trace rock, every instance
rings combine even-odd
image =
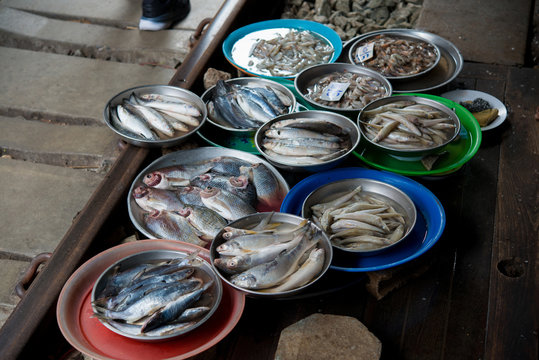
[[[338,34],[341,39],[341,40],[345,38],[346,35],[344,31],[341,27],[337,26],[335,26],[334,31]]]
[[[344,29],[345,27],[349,21],[349,20],[347,17],[343,16],[337,16],[333,18],[332,23],[336,25],[336,26]]]
[[[304,0],[290,0],[288,1],[289,5],[296,6],[301,6],[301,5],[303,1]]]
[[[218,80],[227,80],[231,78],[232,76],[230,73],[222,71],[212,68],[208,68],[203,77],[203,80],[204,88],[207,89],[213,86],[217,83]]]
[[[334,7],[333,5],[334,10],[341,11],[345,13],[351,12],[350,11],[350,0],[337,0],[335,3]]]
[[[339,359],[358,360],[372,360],[379,359],[381,354],[381,342],[358,320],[352,317],[336,315],[314,314],[284,329],[281,333],[275,357],[276,360],[323,360],[335,360]]]
[[[387,7],[380,7],[375,9],[371,15],[371,17],[375,22],[375,23],[379,25],[383,25],[390,15]]]
[[[374,9],[384,5],[384,1],[386,0],[371,0],[367,3],[366,7],[372,9]]]
[[[314,5],[315,13],[318,15],[320,15],[328,17],[331,15],[331,6],[328,0],[316,0]]]
[[[324,24],[328,22],[329,21],[328,17],[320,15],[316,15],[312,17],[315,22],[323,23]]]

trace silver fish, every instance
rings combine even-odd
[[[138,112],[141,117],[146,120],[146,123],[152,128],[165,135],[170,137],[174,135],[174,129],[170,123],[160,114],[152,108],[132,103],[125,99],[123,103],[126,108],[131,108],[133,112]]]
[[[242,217],[257,212],[254,208],[239,197],[228,192],[220,189],[208,187],[199,193],[205,206],[215,211],[227,220],[235,220]]]
[[[178,214],[164,210],[160,211],[155,210],[152,213],[144,214],[143,221],[148,229],[157,237],[163,239],[169,239],[183,241],[203,247],[207,245],[207,242],[199,238],[198,234],[195,230],[184,217]]]
[[[118,123],[114,124],[144,139],[157,140],[158,138],[151,130],[146,122],[139,115],[132,112],[122,105],[118,104],[115,109],[118,116],[112,117],[113,121],[118,120]]]
[[[240,172],[247,177],[254,186],[256,190],[258,202],[257,209],[260,211],[271,211],[279,208],[283,198],[280,195],[281,190],[280,186],[272,172],[262,163],[256,163],[258,164],[253,164],[247,167],[245,166],[240,167]]]
[[[158,210],[167,210],[172,211],[181,209],[184,205],[175,192],[169,190],[150,188],[143,186],[139,186],[133,190],[133,196],[137,204],[143,209],[147,211]]]
[[[217,234],[228,222],[216,212],[206,207],[202,206],[187,205],[178,212],[181,216],[184,216],[193,227],[203,234],[201,238],[207,241],[212,241]]]

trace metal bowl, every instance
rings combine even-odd
[[[193,276],[202,279],[205,284],[210,281],[214,283],[206,290],[198,301],[192,306],[206,306],[210,307],[210,311],[196,322],[197,323],[169,334],[159,336],[135,335],[124,331],[120,326],[121,324],[113,320],[104,320],[99,318],[102,324],[112,331],[122,336],[137,340],[148,341],[152,341],[169,339],[189,332],[206,322],[216,311],[221,301],[223,290],[221,281],[208,262],[197,256],[197,260],[201,262],[200,266],[196,267]],[[140,264],[149,263],[154,263],[165,260],[187,256],[190,252],[166,250],[150,250],[131,255],[123,258],[111,265],[100,275],[93,288],[91,296],[92,303],[104,289],[109,278],[119,269],[122,271]],[[94,311],[96,311],[92,304]]]
[[[367,141],[368,145],[390,154],[404,157],[405,160],[415,157],[421,157],[426,155],[430,155],[442,152],[444,147],[456,139],[460,132],[461,123],[454,110],[436,101],[426,98],[415,96],[399,95],[377,100],[371,103],[360,112],[357,119],[357,123],[363,141]],[[384,105],[399,101],[407,101],[410,100],[416,102],[416,103],[430,106],[440,111],[448,116],[452,120],[455,125],[454,131],[453,132],[444,143],[430,147],[414,149],[397,149],[384,144],[376,143],[369,139],[366,135],[364,120],[365,116],[364,112],[375,108]]]
[[[387,250],[402,242],[410,233],[415,226],[417,215],[417,211],[415,205],[408,195],[396,187],[381,181],[365,178],[356,178],[335,181],[324,185],[311,192],[305,199],[301,209],[301,213],[304,218],[310,219],[312,215],[311,207],[316,204],[331,201],[346,193],[351,191],[361,185],[362,189],[361,194],[368,194],[389,204],[399,213],[404,216],[406,227],[405,232],[401,239],[394,243],[380,248],[369,250],[359,250],[342,247],[332,244],[332,246],[345,252],[354,253],[365,255],[374,255]]]
[[[324,266],[318,275],[308,283],[302,286],[286,291],[270,293],[259,290],[246,289],[238,286],[230,281],[230,275],[226,274],[215,266],[214,260],[219,257],[216,248],[225,241],[221,235],[225,232],[223,228],[216,236],[210,247],[210,253],[211,265],[216,273],[229,285],[251,297],[268,298],[285,298],[303,292],[309,287],[315,283],[323,276],[330,266],[333,256],[333,250],[328,237],[322,231],[322,236],[320,241],[317,246],[324,249],[325,253]],[[251,229],[269,216],[272,216],[271,222],[281,223],[281,226],[286,225],[294,226],[299,224],[305,219],[298,216],[290,214],[277,212],[273,213],[266,212],[253,214],[239,219],[229,224],[229,226],[246,229]],[[316,230],[320,230],[320,228],[311,222],[311,226]]]
[[[310,111],[304,111],[280,116],[268,122],[259,128],[255,136],[255,144],[259,152],[272,164],[279,168],[290,171],[302,172],[300,171],[317,172],[333,168],[347,158],[351,152],[355,149],[359,142],[360,137],[359,132],[355,124],[350,119],[345,116],[331,112],[315,110]],[[339,126],[349,133],[351,146],[347,152],[338,157],[319,164],[311,165],[306,165],[296,164],[292,162],[286,163],[278,161],[264,151],[262,144],[265,131],[269,129],[273,123],[283,120],[290,119],[299,119],[301,118],[308,119],[325,120]]]
[[[385,94],[377,98],[391,96],[392,92],[392,85],[386,78],[375,71],[359,65],[344,63],[331,63],[312,66],[300,72],[294,81],[295,88],[302,98],[314,108],[324,110],[335,111],[347,115],[356,115],[362,108],[341,108],[337,106],[329,106],[318,103],[306,96],[308,88],[317,82],[322,78],[328,75],[336,72],[341,73],[348,72],[358,74],[364,77],[369,77],[373,78],[381,83],[385,89]]]
[[[138,187],[144,185],[143,180],[144,176],[148,173],[168,166],[183,165],[191,164],[221,156],[225,156],[234,157],[252,163],[263,163],[272,173],[280,186],[280,193],[278,197],[282,202],[289,190],[289,186],[282,176],[271,164],[257,156],[241,151],[223,148],[209,147],[202,147],[194,149],[177,151],[163,156],[157,159],[140,172],[134,180],[130,188],[127,201],[129,216],[132,222],[137,229],[148,238],[155,238],[155,235],[144,226],[143,216],[145,212],[136,202],[133,196],[133,191]],[[256,209],[259,211],[269,211],[273,210],[278,211],[277,207],[276,209]]]
[[[165,85],[146,85],[125,90],[112,97],[107,103],[104,109],[104,120],[107,125],[112,130],[125,141],[134,145],[142,147],[170,147],[179,145],[192,135],[203,125],[206,120],[207,114],[206,106],[198,96],[190,91],[177,87]],[[201,113],[199,125],[195,127],[189,126],[189,130],[186,132],[175,131],[176,136],[167,139],[153,140],[144,139],[140,138],[116,128],[112,123],[111,119],[112,113],[112,108],[121,103],[124,99],[128,99],[132,93],[138,95],[154,93],[178,97],[196,106]]]
[[[365,45],[371,40],[380,35],[385,35],[401,39],[418,42],[423,42],[432,46],[435,50],[436,54],[436,58],[433,64],[417,73],[400,76],[389,76],[383,75],[390,80],[395,80],[412,79],[424,75],[436,67],[441,57],[441,51],[435,43],[413,33],[408,30],[410,29],[393,29],[382,32],[384,33],[373,32],[373,34],[366,34],[352,44],[348,52],[348,56],[350,63],[367,67],[369,66],[358,63],[355,56],[357,48],[361,45]]]
[[[279,91],[289,98],[291,103],[288,113],[293,112],[296,108],[296,99],[293,93],[285,86],[277,82],[263,78],[251,77],[242,77],[227,80],[224,82],[234,85],[239,85],[243,87],[259,87],[268,86]],[[219,123],[208,116],[208,123],[216,127],[229,132],[229,136],[251,137],[256,133],[256,128],[242,129],[235,128]],[[202,95],[201,98],[206,107],[209,101],[213,99],[215,91],[215,85],[205,91]],[[209,113],[207,109],[205,110]]]

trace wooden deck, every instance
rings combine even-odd
[[[363,322],[382,342],[382,359],[538,359],[539,265],[538,231],[539,138],[538,105],[539,73],[537,69],[466,62],[460,76],[444,89],[437,89],[436,94],[456,88],[478,89],[501,99],[508,109],[508,118],[502,126],[484,133],[481,147],[473,159],[455,173],[438,179],[414,178],[438,196],[446,212],[447,224],[442,237],[434,247],[403,271],[427,268],[419,277],[412,279],[380,300],[376,300],[365,289],[366,277],[359,274],[331,274],[349,285],[328,294],[293,300],[272,301],[248,298],[240,321],[228,336],[212,348],[199,355],[195,359],[273,359],[281,329],[313,313],[353,316]],[[141,167],[160,154],[126,145],[118,161],[63,240],[48,263],[0,332],[0,358],[60,358],[70,347],[59,331],[55,316],[56,299],[67,278],[85,260],[120,241],[130,230],[124,199],[128,188]],[[210,64],[223,64],[219,46],[235,18],[245,16],[244,1],[231,1],[224,7],[170,83],[192,89],[201,88],[201,75]]]

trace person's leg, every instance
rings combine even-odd
[[[169,28],[174,23],[183,20],[188,14],[190,10],[190,0],[143,0],[142,5],[142,16],[139,23],[139,30],[146,30],[155,31]]]

